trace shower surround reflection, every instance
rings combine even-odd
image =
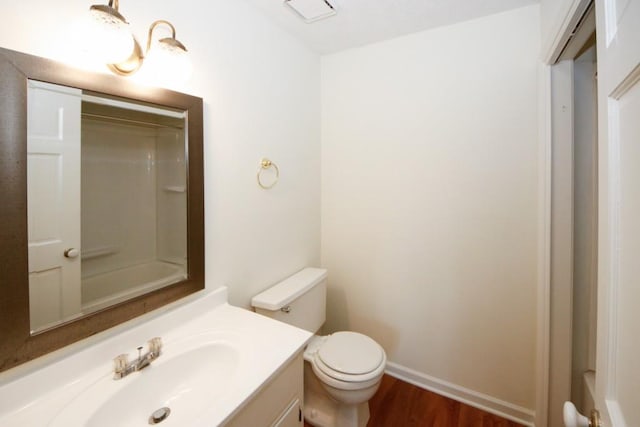
[[[93,94],[59,89],[38,83],[31,98],[29,116],[29,140],[28,169],[30,256],[30,296],[31,330],[35,333],[180,281],[187,279],[187,173],[185,163],[186,120],[184,113],[102,97]],[[43,138],[48,116],[74,115],[74,103],[78,104],[79,118],[60,118],[57,131],[61,138]],[[53,156],[39,147],[50,141],[61,146]],[[38,266],[38,261],[46,251],[57,261]],[[68,248],[76,248],[79,256],[69,256]],[[59,248],[46,242],[59,241]],[[66,249],[63,258],[60,248]]]

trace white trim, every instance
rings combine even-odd
[[[612,92],[610,96],[615,100],[619,100],[633,87],[640,81],[640,63],[634,67],[634,69],[627,76]]]
[[[547,47],[543,46],[542,53],[542,59],[545,64],[552,65],[557,61],[565,46],[571,37],[573,31],[592,0],[573,0],[565,12],[561,11],[558,15],[560,18],[551,29],[550,33],[555,35],[553,38],[545,40],[551,40],[547,43]]]
[[[618,345],[618,322],[619,318],[617,307],[620,284],[621,232],[620,220],[621,216],[621,169],[619,122],[619,105],[617,100],[607,99],[608,121],[608,177],[609,183],[608,195],[609,258],[610,262],[609,273],[607,332],[606,378],[606,398],[614,398],[607,401],[610,419],[614,422],[614,416],[611,411],[614,407],[609,405],[616,403],[617,398],[616,393],[617,384],[616,365]]]
[[[121,108],[131,110],[150,113],[173,118],[186,118],[186,111],[177,111],[164,108],[160,108],[142,104],[109,98],[91,95],[84,93],[79,89],[71,87],[55,84],[29,79],[28,83],[30,87],[40,88],[56,92],[77,96],[81,96],[82,101]]]
[[[149,105],[140,104],[132,102],[128,102],[123,100],[118,100],[110,98],[96,96],[83,93],[82,96],[82,101],[84,101],[96,104],[111,106],[124,109],[156,114],[157,115],[175,118],[186,118],[186,111],[178,111],[161,108],[153,107]]]
[[[385,372],[389,375],[419,387],[499,416],[526,426],[534,427],[534,411],[493,397],[416,371],[393,362],[388,362],[387,367]]]
[[[617,400],[606,400],[606,405],[609,416],[611,421],[611,425],[617,427],[628,427],[626,422],[622,411]]]
[[[540,68],[540,101],[539,166],[539,194],[538,231],[539,235],[538,244],[538,270],[537,337],[536,372],[537,383],[536,392],[536,425],[544,426],[548,424],[549,377],[550,368],[549,364],[550,346],[550,305],[551,301],[550,276],[551,245],[550,241],[551,233],[551,145],[552,141],[551,130],[551,66],[542,64]]]
[[[81,96],[82,92],[80,89],[46,82],[30,79],[28,79],[28,86],[31,88],[37,88],[49,91],[68,95],[77,96]]]

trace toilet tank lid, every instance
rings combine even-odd
[[[305,268],[261,293],[253,297],[251,303],[253,307],[269,310],[279,310],[287,305],[323,280],[327,278],[327,270],[320,268]]]

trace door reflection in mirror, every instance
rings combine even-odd
[[[187,278],[187,211],[186,116],[184,112],[117,99],[62,86],[29,80],[27,156],[30,321],[33,334]]]

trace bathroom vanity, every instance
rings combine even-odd
[[[301,426],[303,421],[302,413],[303,407],[303,361],[302,352],[298,352],[294,359],[287,364],[276,373],[275,377],[262,387],[255,396],[239,408],[237,412],[226,425],[230,427],[261,426],[288,427]]]
[[[311,333],[227,304],[227,289],[204,290],[204,263],[203,99],[163,89],[139,86],[122,78],[91,73],[41,58],[0,48],[0,194],[4,201],[0,224],[2,269],[0,308],[0,426],[6,427],[138,426],[160,424],[167,426],[298,426],[302,425],[303,375],[302,351]]]
[[[203,292],[43,357],[0,375],[0,425],[7,427],[31,425],[56,427],[61,426],[136,426],[149,425],[149,419],[159,410],[170,409],[169,416],[157,423],[166,426],[302,426],[303,378],[302,349],[312,334],[302,330],[227,304],[225,287],[211,292]],[[126,352],[132,361],[138,354],[137,349],[153,337],[162,337],[162,353],[146,368],[115,381],[112,359]]]

